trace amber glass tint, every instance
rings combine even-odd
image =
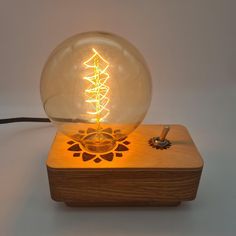
[[[85,149],[91,152],[104,153],[112,149],[115,145],[117,140],[121,140],[131,133],[140,123],[143,119],[148,109],[151,99],[151,79],[149,71],[145,62],[142,56],[134,46],[124,39],[113,34],[100,32],[89,32],[76,35],[66,40],[56,47],[49,57],[44,67],[41,78],[41,97],[45,111],[50,119],[62,133],[75,140],[81,143]]]

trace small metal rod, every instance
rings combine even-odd
[[[168,133],[170,129],[170,127],[168,126],[164,126],[160,136],[160,141],[164,141],[165,140]]]

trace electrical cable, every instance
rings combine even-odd
[[[12,118],[0,119],[0,124],[14,123],[17,122],[49,122],[51,121],[47,118],[31,117],[14,117],[16,118]]]

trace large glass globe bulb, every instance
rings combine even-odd
[[[123,139],[135,129],[143,119],[149,107],[151,98],[151,79],[149,71],[145,62],[142,56],[134,46],[124,39],[114,34],[99,32],[90,32],[78,34],[66,40],[56,47],[49,57],[44,67],[41,78],[41,97],[45,111],[50,119],[60,131],[72,139],[81,143],[85,150],[96,153],[108,152],[114,148],[117,140]]]

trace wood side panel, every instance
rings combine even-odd
[[[76,205],[131,205],[154,205],[163,202],[171,203],[176,202],[192,200],[196,197],[201,171],[176,171],[176,172],[145,170],[147,171],[130,170],[122,171],[81,171],[71,170],[59,171],[48,168],[48,172],[51,194],[52,198],[57,201],[78,203]]]

